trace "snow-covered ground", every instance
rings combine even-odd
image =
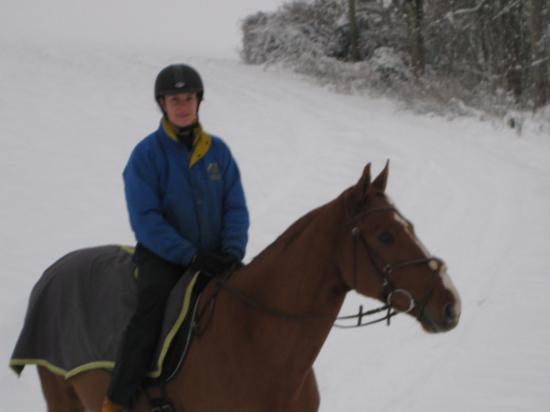
[[[227,47],[223,53],[205,45],[200,52],[184,48],[111,44],[97,40],[56,42],[28,34],[18,39],[15,27],[13,37],[0,36],[0,255],[3,263],[0,308],[1,329],[0,352],[6,367],[0,370],[0,392],[4,411],[37,411],[45,409],[35,371],[29,367],[18,380],[6,366],[21,325],[30,289],[46,267],[64,253],[80,247],[110,243],[133,243],[124,203],[121,172],[134,143],[156,127],[160,117],[153,100],[152,83],[157,72],[168,63],[182,61],[194,65],[203,75],[207,89],[200,116],[206,129],[225,138],[239,162],[252,215],[248,261],[305,212],[329,200],[357,180],[366,162],[372,162],[376,173],[390,157],[392,161],[388,191],[402,212],[414,222],[421,238],[433,253],[445,259],[464,302],[460,326],[447,334],[428,335],[408,316],[397,317],[389,329],[382,325],[349,331],[333,330],[316,364],[322,399],[321,411],[439,412],[543,412],[550,407],[550,317],[545,314],[550,291],[550,134],[543,124],[526,121],[521,136],[505,126],[469,119],[447,119],[402,111],[389,100],[335,94],[287,72],[242,65]],[[361,299],[351,293],[342,312],[352,312]]]

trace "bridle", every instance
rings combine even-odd
[[[348,220],[348,226],[352,226],[351,231],[353,248],[352,267],[353,286],[349,287],[342,277],[340,281],[350,289],[357,290],[358,279],[357,260],[357,251],[359,243],[363,246],[376,272],[382,279],[382,301],[386,303],[378,308],[363,312],[363,305],[360,305],[358,313],[353,315],[337,317],[336,320],[346,320],[355,319],[356,323],[351,325],[333,324],[334,327],[347,329],[366,326],[385,321],[390,325],[390,319],[401,312],[406,313],[412,312],[415,308],[419,308],[416,318],[421,319],[425,308],[433,292],[435,278],[443,264],[442,260],[436,257],[425,257],[394,263],[387,263],[373,248],[362,233],[358,223],[368,216],[377,213],[389,211],[395,213],[405,221],[407,221],[394,206],[388,206],[368,210]],[[207,324],[212,315],[217,296],[222,288],[244,303],[271,316],[286,320],[320,320],[329,318],[329,316],[316,314],[290,313],[260,302],[229,283],[229,278],[235,268],[231,268],[221,276],[212,278],[216,281],[217,287],[203,308],[197,315],[194,327],[198,336],[202,334],[206,325],[201,323],[208,310],[210,316],[205,320]],[[394,272],[405,268],[426,264],[432,269],[432,286],[423,298],[417,302],[408,290],[401,288],[395,288],[391,279]],[[409,301],[409,306],[404,310],[394,309],[392,305],[393,298],[400,294],[406,296]],[[364,318],[385,311],[386,315],[381,318],[366,322],[362,321]]]
[[[339,328],[353,328],[365,326],[384,321],[389,327],[391,318],[401,312],[406,313],[412,312],[415,308],[419,308],[417,318],[421,320],[425,308],[433,292],[435,278],[443,264],[442,260],[436,257],[430,256],[393,263],[386,262],[367,241],[360,228],[358,222],[370,215],[382,212],[393,212],[404,221],[408,222],[400,212],[393,206],[385,206],[366,211],[350,219],[353,246],[352,269],[352,276],[353,282],[350,289],[358,290],[357,250],[359,243],[363,246],[375,271],[382,278],[382,291],[381,300],[386,303],[378,308],[365,312],[361,304],[358,313],[354,315],[340,317],[336,320],[344,320],[357,319],[356,325],[348,325],[334,324]],[[426,264],[432,269],[432,286],[423,298],[417,302],[408,290],[401,288],[395,288],[391,279],[394,272],[406,268]],[[410,303],[405,310],[393,310],[392,301],[397,294],[404,295]],[[363,317],[378,313],[386,311],[386,315],[381,318],[367,322],[363,322]]]

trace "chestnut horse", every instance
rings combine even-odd
[[[460,314],[460,299],[441,260],[430,255],[415,235],[412,224],[401,215],[385,194],[388,166],[371,183],[369,163],[365,168],[360,180],[334,200],[308,213],[292,225],[274,242],[247,265],[237,270],[227,283],[213,281],[206,287],[200,305],[204,307],[212,296],[216,299],[201,336],[195,338],[183,367],[166,387],[166,395],[177,411],[196,412],[309,412],[318,410],[320,399],[312,366],[337,317],[347,292],[353,290],[386,303],[394,309],[412,315],[428,333],[449,331],[457,325]],[[110,373],[105,370],[94,370],[82,373],[67,380],[39,366],[39,372],[49,411],[99,411],[110,380]],[[143,394],[136,403],[135,411],[149,411],[148,404]]]

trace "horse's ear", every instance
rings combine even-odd
[[[370,190],[372,190],[376,193],[384,194],[386,188],[389,170],[389,159],[388,159],[384,168],[371,184]]]
[[[357,200],[362,203],[366,198],[371,184],[371,175],[370,171],[371,167],[371,163],[368,163],[364,168],[363,172],[356,186]]]

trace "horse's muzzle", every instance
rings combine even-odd
[[[423,327],[427,332],[434,333],[450,331],[458,325],[460,314],[455,304],[450,303],[445,305],[440,313],[434,313],[433,309],[426,308],[423,310],[419,319]]]

